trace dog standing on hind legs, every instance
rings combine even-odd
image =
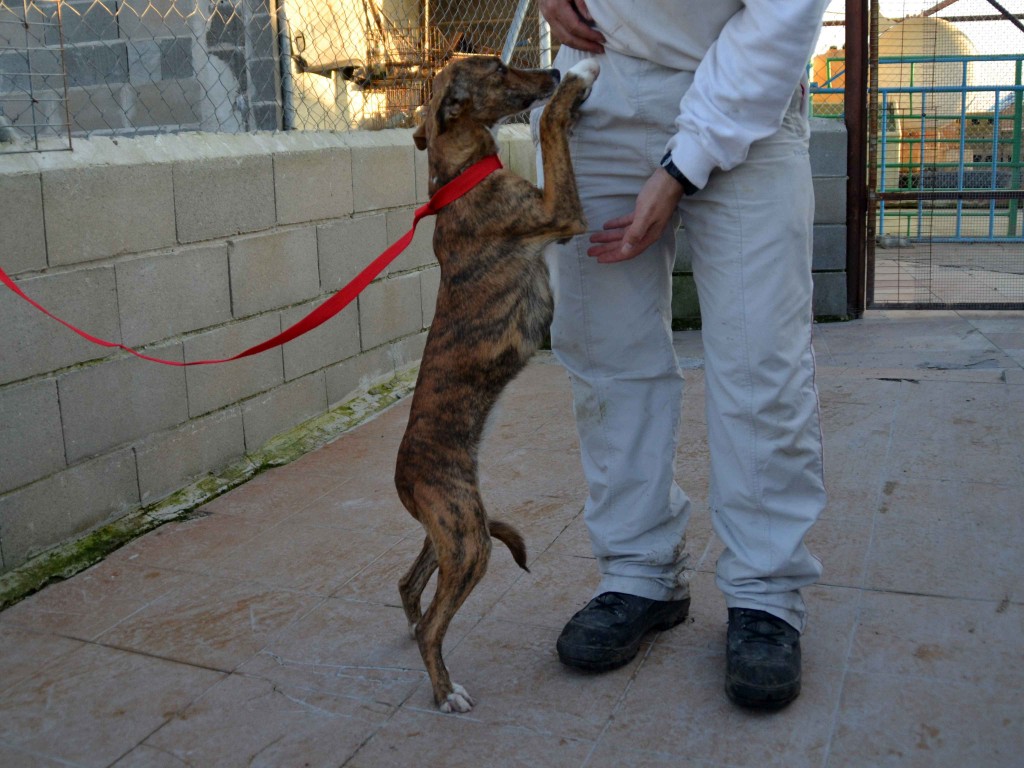
[[[463,687],[452,682],[442,657],[442,643],[452,618],[486,571],[493,536],[507,545],[519,567],[526,569],[526,551],[522,537],[511,525],[488,519],[478,488],[477,455],[485,421],[503,389],[519,373],[543,339],[551,321],[553,307],[543,246],[587,231],[569,155],[568,134],[600,68],[592,58],[575,65],[560,83],[557,70],[515,70],[491,56],[455,60],[437,76],[424,120],[413,136],[418,149],[427,149],[431,194],[469,166],[498,150],[491,129],[501,120],[550,97],[540,120],[544,189],[504,169],[493,173],[464,196],[442,209],[436,217],[433,245],[442,272],[436,308],[423,355],[407,427],[398,454],[395,479],[400,501],[427,531],[422,550],[399,585],[404,610],[426,666],[437,705],[444,712],[468,712],[475,702]],[[425,613],[421,611],[421,595],[436,569],[438,576],[434,597]]]

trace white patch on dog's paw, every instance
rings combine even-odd
[[[475,703],[464,687],[456,683],[453,683],[453,690],[439,707],[442,712],[449,713],[465,713],[470,711]]]
[[[582,60],[570,68],[567,74],[578,76],[588,85],[592,85],[596,79],[600,71],[600,65],[596,58],[587,58]]]
[[[416,623],[410,623],[408,626],[410,635],[413,640],[416,640],[416,631],[418,624]]]

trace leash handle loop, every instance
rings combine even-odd
[[[356,298],[412,241],[417,224],[426,216],[433,215],[468,192],[492,173],[503,167],[497,155],[491,155],[476,163],[434,193],[429,202],[416,210],[410,230],[378,256],[351,281],[301,319],[277,335],[228,358],[181,362],[149,356],[122,344],[98,338],[55,315],[31,298],[0,268],[0,282],[21,298],[40,311],[88,341],[103,347],[120,349],[146,361],[179,367],[225,363],[257,354],[290,341],[314,329],[336,315]]]

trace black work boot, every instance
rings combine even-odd
[[[637,654],[643,637],[650,631],[666,630],[684,621],[688,613],[690,597],[675,601],[660,601],[617,592],[606,592],[596,597],[570,619],[558,639],[556,646],[562,664],[582,670],[598,672],[612,670],[629,662]]]
[[[764,611],[740,608],[729,608],[726,656],[727,665],[725,689],[729,698],[736,704],[757,709],[779,709],[790,703],[799,695],[801,683],[801,654],[798,630],[785,621]]]

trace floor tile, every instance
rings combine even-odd
[[[223,676],[219,673],[169,661],[92,645],[88,645],[62,657],[13,689],[7,691],[0,701],[0,743],[75,764],[108,766],[136,746],[163,723],[188,705]]]
[[[1024,655],[1021,643],[1024,636],[1024,606],[1006,601],[959,600],[912,595],[868,592],[864,595],[850,661],[850,670],[865,673],[881,673],[996,687],[1004,685],[1016,690],[1024,688]]]
[[[259,654],[240,668],[242,674],[267,680],[277,684],[396,706],[402,703],[427,677],[416,643],[410,635],[402,608],[331,598],[320,605],[301,620],[273,638]],[[457,614],[446,637],[445,651],[454,648],[478,619]],[[425,690],[423,703],[429,703],[429,689]]]
[[[1020,488],[956,481],[930,481],[911,479],[888,482],[876,522],[868,563],[867,586],[874,589],[998,601],[1004,598],[1023,600],[1024,563],[1018,554],[1024,547],[1024,521],[1019,514]]]
[[[403,537],[418,532],[422,528],[402,505],[390,474],[365,472],[362,476],[345,481],[312,503],[287,521],[289,525],[311,525],[363,533],[374,532]]]
[[[596,562],[593,557],[580,556],[555,544],[536,558],[530,565],[530,573],[516,580],[491,613],[492,618],[544,627],[561,629],[571,616],[593,598],[599,579]]]
[[[101,644],[218,670],[230,671],[255,655],[277,633],[315,607],[321,598],[300,593],[272,590],[260,585],[199,576],[194,576],[176,590],[129,617],[97,638]]]
[[[250,521],[239,516],[209,512],[197,512],[182,520],[169,522],[129,543],[109,556],[107,563],[126,563],[136,566],[210,574],[230,552],[246,543],[271,525],[266,522]]]
[[[724,670],[724,641],[717,652],[702,652],[655,643],[601,740],[611,743],[627,743],[649,751],[671,754],[690,760],[715,762],[733,766],[819,766],[823,764],[832,724],[832,716],[838,699],[841,669],[809,676],[798,699],[783,711],[770,714],[744,711],[729,702],[723,690]]]
[[[242,485],[211,501],[200,509],[226,514],[237,515],[254,522],[275,524],[297,513],[341,483],[344,478],[304,471],[288,466],[263,472]]]
[[[327,528],[311,525],[298,525],[289,521],[260,533],[240,548],[235,549],[218,564],[212,573],[219,577],[257,582],[271,588],[293,590],[325,596],[329,595],[364,567],[400,541],[402,537],[376,532],[349,531],[342,528]]]
[[[396,607],[401,606],[398,583],[411,566],[421,549],[423,542],[422,537],[410,537],[397,544],[342,585],[332,596],[336,597]],[[529,578],[514,562],[502,543],[494,542],[487,572],[459,610],[463,615],[480,617],[489,613],[505,593],[521,578]],[[421,604],[424,611],[433,597],[436,584],[436,574],[430,581],[421,598]]]
[[[0,625],[0,695],[7,689],[12,687],[44,668],[60,657],[81,647],[83,642],[44,632],[34,632],[3,621]]]
[[[896,767],[903,768],[961,768],[965,766],[1008,766],[1017,764],[1024,749],[1024,712],[1020,705],[1019,689],[968,685],[949,681],[883,674],[850,673],[845,681],[836,734],[832,742],[828,762],[828,768]]]
[[[600,735],[638,666],[638,661],[614,671],[597,675],[577,672],[562,665],[558,659],[555,644],[560,630],[526,625],[521,623],[486,620],[475,626],[470,633],[446,659],[453,678],[465,687],[477,702],[469,716],[474,720],[496,727],[521,728],[532,732],[556,735],[571,739],[592,740]],[[418,695],[411,702],[422,703],[422,697]]]
[[[179,765],[278,768],[284,766],[339,766],[384,723],[389,710],[380,706],[378,711],[345,698],[314,691],[290,690],[262,680],[232,675],[216,685],[148,738],[143,745],[176,758]]]
[[[620,745],[602,739],[595,747],[584,768],[649,768],[728,768],[722,764],[688,758],[675,754],[654,752],[630,747],[629,742]]]
[[[571,768],[582,766],[593,744],[582,742],[518,727],[497,727],[475,721],[471,716],[457,716],[431,712],[401,710],[347,763],[347,768],[408,768],[412,766],[443,766],[447,768],[479,768],[485,766],[508,768]]]
[[[2,613],[4,621],[41,631],[87,640],[91,640],[129,616],[144,608],[181,585],[181,577],[171,571],[113,560],[105,560],[70,579],[52,584]]]
[[[59,768],[69,763],[35,753],[23,750],[0,743],[0,765],[16,768]]]

